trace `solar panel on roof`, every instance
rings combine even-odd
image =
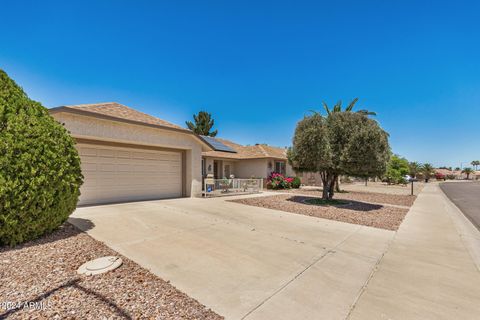
[[[201,136],[201,138],[213,147],[215,151],[218,151],[235,153],[237,152],[232,148],[224,144],[216,139],[212,137],[206,136]]]

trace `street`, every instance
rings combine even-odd
[[[469,182],[461,183],[451,182],[447,182],[440,185],[442,190],[447,196],[464,214],[480,231],[480,182]]]

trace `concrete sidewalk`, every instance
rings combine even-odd
[[[371,279],[347,318],[353,320],[392,319],[480,319],[480,275],[479,262],[480,234],[454,205],[448,199],[439,188],[438,184],[428,184],[417,199],[394,238],[387,252],[379,264]]]

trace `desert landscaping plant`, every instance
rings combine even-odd
[[[417,178],[418,173],[421,171],[421,164],[417,162],[411,162],[408,164],[409,170],[409,175],[413,178]]]
[[[75,209],[79,195],[79,190],[83,179],[80,168],[80,160],[72,139],[64,127],[50,116],[47,110],[38,102],[29,99],[25,93],[4,71],[0,69],[0,227],[0,245],[13,245],[36,238],[54,230],[62,224]]]
[[[345,112],[353,112],[354,105],[358,102],[359,98],[354,98],[347,106],[343,111],[342,106],[342,102],[341,100],[336,103],[330,110],[330,107],[324,102],[322,102],[325,111],[327,116],[329,116],[334,113]],[[355,112],[367,116],[376,116],[375,112],[364,109],[362,109]],[[341,192],[339,175],[337,177],[335,183],[335,192]],[[365,181],[367,185],[368,179],[370,177],[365,177]]]
[[[334,195],[334,185],[339,175],[365,176],[379,176],[384,174],[390,155],[390,149],[388,141],[388,134],[379,126],[377,122],[360,113],[348,112],[335,112],[324,118],[319,112],[306,117],[297,124],[293,140],[293,145],[288,152],[288,159],[295,170],[301,172],[319,172],[323,183],[323,190],[322,199],[331,199]]]
[[[406,184],[405,176],[410,172],[410,168],[409,163],[406,159],[397,155],[392,155],[388,164],[385,179],[388,184]]]
[[[301,183],[301,181],[299,177],[293,177],[292,179],[291,186],[292,188],[297,189],[300,187]]]
[[[201,135],[215,137],[219,130],[210,131],[214,125],[214,120],[211,115],[211,114],[205,111],[200,111],[199,113],[193,116],[195,122],[187,121],[186,120],[186,124],[188,128],[195,133]]]
[[[430,163],[426,163],[422,165],[421,170],[422,175],[425,180],[425,182],[428,182],[431,177],[435,174],[435,170],[433,166],[434,165],[428,164]]]
[[[462,171],[462,173],[466,175],[466,179],[469,180],[471,174],[475,172],[472,168],[466,167],[468,168],[464,168]]]
[[[480,161],[479,160],[475,160],[471,162],[471,164],[475,169],[476,170],[477,170],[479,165],[480,165]]]
[[[444,180],[445,182],[446,178],[446,175],[443,174],[439,172],[436,172],[435,175],[436,180]]]

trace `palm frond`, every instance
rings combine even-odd
[[[364,109],[357,111],[357,113],[368,116],[369,115],[375,116],[377,115],[376,112],[371,111]]]
[[[357,96],[356,98],[355,98],[350,102],[345,111],[349,112],[352,111],[353,108],[357,101],[359,100]]]
[[[325,102],[322,102],[324,108],[328,116],[329,114],[330,116],[331,112],[328,106]]]
[[[341,111],[342,101],[340,100],[334,105],[333,112],[341,112],[342,110]]]

